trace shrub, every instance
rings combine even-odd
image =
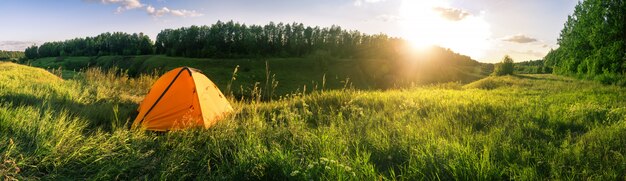
[[[511,75],[513,74],[514,66],[514,62],[512,58],[510,56],[506,55],[501,62],[496,64],[495,67],[494,72],[493,74],[497,76],[507,75]]]
[[[593,76],[592,79],[603,84],[607,85],[611,85],[626,86],[626,75],[625,75],[614,73],[605,72],[605,73]]]
[[[552,68],[547,66],[544,66],[543,68],[543,72],[549,74],[553,73],[552,72]]]

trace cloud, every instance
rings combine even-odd
[[[462,20],[467,17],[471,15],[470,13],[461,9],[454,8],[450,7],[451,8],[441,7],[437,7],[433,8],[433,10],[439,13],[444,18],[451,21],[458,21]]]
[[[378,16],[377,15],[376,19],[384,22],[394,22],[398,21],[402,19],[401,17],[396,15],[383,14]]]
[[[160,17],[164,15],[172,15],[180,17],[196,17],[204,15],[193,10],[177,9],[173,10],[166,7],[163,7],[159,9],[153,8],[155,7],[148,5],[150,6],[146,7],[146,12],[150,15],[154,17]]]
[[[139,0],[84,0],[90,2],[98,2],[102,4],[113,4],[118,5],[115,13],[118,14],[122,13],[123,11],[141,8],[147,12],[150,16],[157,17],[161,17],[167,15],[182,17],[196,17],[204,15],[193,10],[179,9],[171,9],[167,7],[162,7],[158,9],[149,4],[144,4]],[[164,2],[163,0],[158,2]],[[367,0],[370,1],[372,0]]]
[[[516,34],[518,35],[514,35],[502,38],[501,40],[504,41],[512,42],[517,43],[526,43],[537,42],[538,40],[534,38],[521,34]]]
[[[448,14],[454,14],[456,8],[451,6],[446,0],[403,0],[399,10],[399,15],[401,19],[399,23],[400,31],[400,36],[407,40],[413,47],[425,47],[433,45],[449,48],[462,54],[470,56],[475,59],[482,59],[493,44],[489,39],[492,35],[490,25],[485,19],[486,13],[471,14],[460,10],[456,11],[458,21],[451,21],[442,16],[442,11]]]
[[[0,41],[0,50],[15,51],[24,51],[26,48],[35,44],[37,44],[37,42],[29,41]]]
[[[196,17],[204,15],[200,13],[199,13],[194,10],[186,10],[182,9],[180,10],[172,10],[171,13],[172,15],[184,17]]]
[[[374,3],[383,2],[387,0],[355,0],[354,3],[355,6],[360,6],[364,4],[365,3]]]
[[[113,4],[118,5],[117,10],[116,8],[116,13],[120,13],[126,10],[141,8],[145,6],[145,4],[142,4],[140,0],[88,0],[86,1],[95,2],[99,2],[103,4]]]
[[[150,15],[155,17],[159,17],[164,15],[165,14],[170,12],[170,10],[166,7],[160,8],[162,9],[156,10],[153,6],[149,6],[146,8],[146,12]]]
[[[528,55],[536,57],[544,57],[547,53],[540,52],[531,50],[523,51],[519,51],[513,50],[509,52],[516,54],[521,54]]]

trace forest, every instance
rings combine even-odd
[[[95,37],[78,38],[57,42],[47,42],[39,46],[31,46],[25,50],[26,57],[30,59],[48,57],[71,56],[139,55],[160,54],[176,57],[207,58],[244,58],[283,57],[317,57],[367,59],[377,59],[394,60],[404,58],[407,53],[408,44],[405,40],[388,36],[384,34],[368,35],[355,30],[346,30],[336,25],[322,28],[318,26],[305,26],[301,23],[270,23],[266,25],[247,25],[230,21],[226,22],[218,21],[214,25],[194,26],[162,30],[157,36],[154,45],[149,37],[141,33],[130,34],[119,32],[101,34]],[[433,47],[432,54],[441,59],[468,64],[476,64],[476,61],[467,56],[456,53],[447,48]]]
[[[552,73],[552,68],[548,66],[545,66],[545,61],[543,60],[528,60],[530,61],[516,62],[515,65],[515,72],[521,74],[548,74]]]
[[[26,48],[24,52],[26,57],[30,59],[49,57],[70,56],[95,56],[118,55],[142,55],[153,54],[153,44],[149,37],[141,33],[135,33],[131,34],[120,32],[111,33],[107,32],[94,37],[78,38],[56,42],[46,42],[39,46],[33,46]]]
[[[15,60],[24,57],[24,52],[18,51],[8,51],[0,50],[0,60]]]
[[[156,44],[156,53],[172,56],[215,58],[242,57],[298,57],[310,54],[318,50],[327,51],[334,57],[347,58],[382,58],[396,55],[397,47],[404,42],[400,39],[389,37],[383,34],[369,35],[356,31],[345,30],[335,25],[325,28],[305,26],[301,23],[270,23],[266,25],[247,25],[229,21],[225,23],[220,21],[210,26],[195,26],[163,30],[157,35]]]
[[[575,8],[574,13],[569,16],[560,34],[558,41],[559,48],[550,51],[545,57],[546,65],[552,66],[556,74],[576,76],[582,78],[595,79],[605,83],[614,83],[626,80],[623,76],[626,72],[626,30],[626,1],[620,0],[613,0],[609,1],[601,0],[586,0],[578,3]]]

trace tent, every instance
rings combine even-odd
[[[134,127],[140,127],[144,129],[158,131],[164,131],[182,129],[192,127],[200,127],[209,128],[233,110],[228,101],[214,83],[210,80],[198,70],[186,67],[181,67],[171,70],[163,75],[152,85],[151,89],[139,106],[138,110],[138,114],[132,125]]]

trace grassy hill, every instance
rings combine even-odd
[[[162,134],[128,130],[125,126],[156,76],[116,77],[114,71],[104,72],[92,69],[77,73],[74,79],[63,79],[42,69],[9,63],[0,63],[0,176],[5,178],[54,180],[77,179],[109,180],[172,179],[227,180],[287,179],[300,180],[371,180],[386,179],[413,180],[504,180],[583,179],[616,180],[625,179],[626,161],[626,89],[550,75],[525,75],[487,78],[465,85],[453,83],[417,87],[409,89],[381,91],[335,90],[302,95],[292,95],[268,102],[233,102],[237,113],[208,130],[194,130],[173,132]]]
[[[99,67],[106,70],[112,68],[125,70],[132,77],[142,74],[149,74],[153,72],[161,73],[178,67],[185,66],[196,68],[202,71],[221,88],[223,92],[231,92],[236,95],[243,96],[250,95],[256,84],[260,88],[265,91],[263,94],[270,92],[275,97],[307,91],[326,89],[331,90],[343,89],[349,87],[365,90],[393,88],[397,83],[408,83],[408,81],[419,84],[426,84],[442,82],[453,82],[458,81],[466,83],[480,79],[490,74],[490,70],[486,70],[480,65],[437,65],[431,66],[417,65],[421,70],[412,70],[410,75],[399,75],[401,72],[395,70],[403,69],[406,65],[392,63],[385,60],[371,60],[333,59],[324,64],[314,58],[288,58],[244,59],[216,59],[171,57],[159,55],[146,55],[144,56],[112,56],[90,57],[52,57],[33,60],[25,63],[26,64],[47,69],[61,69],[65,78],[71,78],[78,71],[91,67]],[[411,76],[404,82],[395,81],[399,76]],[[236,80],[230,81],[233,77],[233,72],[237,67]]]

